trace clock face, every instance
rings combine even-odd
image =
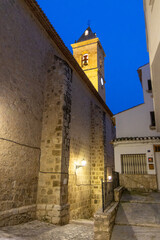
[[[104,85],[104,81],[102,77],[101,79],[101,85],[103,86]]]

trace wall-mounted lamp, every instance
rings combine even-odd
[[[76,164],[76,170],[81,167],[84,167],[86,165],[86,161],[84,159],[83,161],[82,159],[81,164]]]
[[[111,181],[112,180],[112,176],[108,176],[108,180]]]

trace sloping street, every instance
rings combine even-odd
[[[127,192],[123,194],[117,214],[115,225],[113,231],[111,240],[144,240],[159,240],[160,238],[160,193],[152,192],[154,193],[140,193],[140,194],[133,192],[131,193]]]

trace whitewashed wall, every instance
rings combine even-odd
[[[160,80],[159,82],[160,70],[159,66],[160,58],[160,1],[158,0],[143,0],[144,4],[145,19],[146,25],[146,31],[147,43],[149,54],[151,70],[154,98],[154,103],[155,113],[157,125],[156,124],[157,131],[159,131],[160,133],[160,110],[159,106],[160,100]]]
[[[148,163],[147,164],[147,170],[148,174],[154,174],[156,173],[155,168],[156,170],[155,161],[153,146],[153,143],[123,143],[115,145],[114,151],[115,155],[115,171],[122,173],[121,164],[121,155],[124,154],[146,154],[146,161],[147,159],[147,162],[149,157],[153,157],[154,170],[149,170]]]
[[[144,8],[146,21],[147,25],[146,30],[147,28],[147,40],[150,57],[150,62],[152,65],[152,62],[156,53],[158,45],[159,45],[160,41],[160,1],[158,0],[152,0],[153,4],[150,4],[150,0],[144,0]]]
[[[142,73],[142,83],[144,99],[144,104],[142,104],[138,106],[122,112],[118,114],[115,115],[116,121],[116,136],[117,138],[126,137],[135,137],[154,136],[159,136],[160,134],[155,130],[157,129],[150,129],[151,124],[150,113],[152,111],[154,111],[153,104],[153,100],[152,93],[148,93],[148,81],[150,78],[150,73],[149,64],[148,64],[141,67]]]

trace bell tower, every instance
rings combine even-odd
[[[104,60],[105,54],[99,39],[96,35],[96,33],[93,33],[90,27],[88,27],[82,35],[78,40],[78,41],[71,45],[73,50],[73,55],[92,83],[104,101],[105,101],[105,90],[104,69]]]

